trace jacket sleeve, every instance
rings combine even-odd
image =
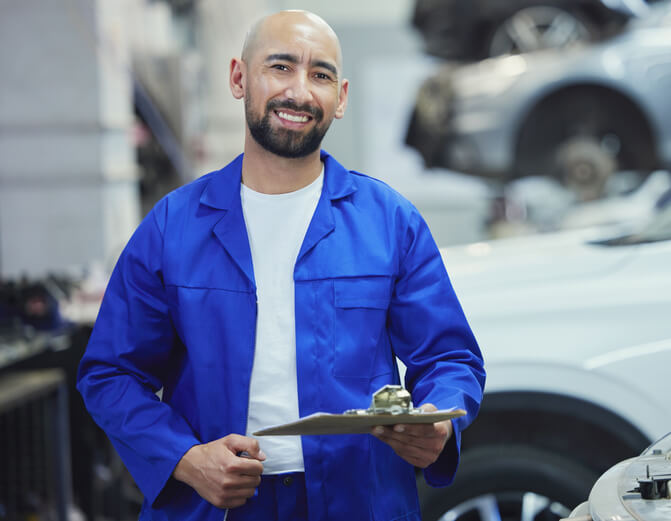
[[[88,345],[79,367],[77,386],[91,415],[108,436],[148,501],[153,504],[170,478],[174,468],[185,452],[199,441],[185,419],[156,396],[173,366],[175,335],[171,322],[161,270],[162,243],[160,204],[141,223],[121,255],[111,277]]]
[[[452,482],[458,465],[462,430],[467,427],[477,414],[482,397],[485,379],[482,355],[450,282],[439,252],[426,224],[417,211],[413,207],[404,236],[400,240],[402,246],[399,263],[399,272],[392,295],[389,314],[389,328],[392,345],[395,353],[407,367],[405,383],[411,393],[416,406],[432,402],[439,410],[454,407],[466,409],[467,415],[453,420],[454,433],[438,460],[424,470],[426,482],[434,486],[446,486]]]

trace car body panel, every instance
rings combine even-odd
[[[446,248],[441,251],[453,284],[483,352],[488,373],[486,393],[511,392],[547,393],[581,399],[609,410],[633,425],[652,440],[668,431],[671,404],[668,400],[668,371],[671,361],[671,240],[620,245],[606,240],[623,234],[616,228],[608,227],[498,240]],[[653,217],[653,221],[670,212],[671,208],[665,208]]]

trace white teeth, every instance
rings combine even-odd
[[[296,116],[282,112],[278,112],[279,117],[286,120],[294,122],[307,122],[309,117],[305,116]]]

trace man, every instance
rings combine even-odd
[[[308,12],[286,11],[262,19],[249,31],[241,57],[230,62],[230,87],[235,98],[244,100],[247,125],[243,154],[227,166],[169,194],[146,216],[124,251],[112,276],[87,351],[80,365],[79,388],[91,413],[111,439],[145,496],[141,520],[252,520],[420,520],[413,467],[422,467],[430,484],[445,485],[452,481],[458,461],[460,432],[476,415],[484,382],[481,354],[454,294],[429,231],[415,208],[383,183],[345,169],[318,147],[333,118],[343,118],[350,84],[342,76],[341,50],[335,32],[320,18]],[[416,402],[428,410],[458,406],[469,411],[465,418],[428,425],[375,428],[370,435],[284,437],[254,439],[250,434],[260,428],[315,413],[367,407],[373,392],[387,383],[399,383],[395,355],[407,366],[406,384]]]

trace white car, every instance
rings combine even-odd
[[[477,243],[442,250],[447,269],[481,347],[488,375],[481,414],[464,433],[461,464],[454,485],[442,490],[419,484],[425,521],[486,520],[551,520],[568,516],[573,507],[584,500],[598,476],[619,461],[639,454],[648,444],[670,430],[671,420],[671,387],[668,376],[671,363],[671,199],[668,194],[659,200],[651,220],[635,233],[623,233],[620,228],[600,228]]]

